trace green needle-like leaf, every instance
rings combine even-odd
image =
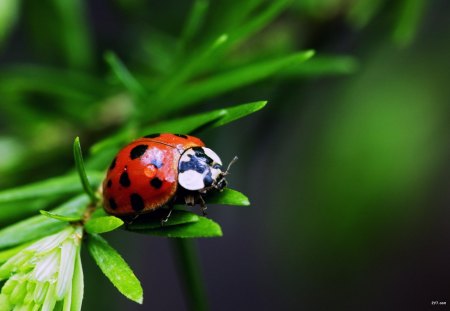
[[[75,267],[73,276],[72,285],[72,289],[71,306],[70,311],[81,311],[82,302],[84,293],[84,278],[81,260],[80,253],[80,249],[78,249],[75,263]]]
[[[172,238],[197,238],[214,237],[218,237],[222,236],[222,231],[220,225],[213,221],[209,219],[204,217],[198,216],[199,217],[198,221],[181,225],[171,226],[164,226],[157,229],[145,230],[140,230],[136,232],[152,235],[161,236]]]
[[[4,38],[7,38],[15,23],[19,14],[20,2],[15,0],[7,0],[0,3],[0,45],[3,45]]]
[[[234,121],[250,114],[258,111],[264,107],[267,103],[267,101],[257,101],[259,102],[248,103],[228,108],[220,109],[208,112],[160,122],[150,126],[146,127],[139,132],[138,136],[144,136],[153,133],[160,133],[165,132],[195,134],[206,129],[218,127]],[[111,149],[118,150],[119,146],[123,145],[128,141],[129,137],[120,132],[115,137],[111,137],[92,146],[91,151],[96,154],[105,149]]]
[[[349,9],[347,16],[350,23],[357,28],[361,28],[367,25],[378,12],[386,1],[384,0],[372,0],[370,1],[355,1],[351,3],[350,11]]]
[[[408,45],[413,39],[419,27],[424,10],[427,1],[421,0],[404,0],[399,2],[401,3],[399,12],[393,34],[393,38],[395,42],[402,46]]]
[[[257,13],[252,11],[253,16],[249,16],[244,23],[235,28],[235,31],[230,34],[230,45],[236,45],[238,44],[256,32],[260,30],[264,27],[280,14],[291,2],[291,0],[280,0],[276,1],[268,1],[268,6]]]
[[[224,116],[208,126],[209,127],[213,128],[225,125],[239,119],[258,111],[265,107],[268,101],[259,101],[257,102],[250,103],[224,109],[226,112]]]
[[[65,176],[57,177],[15,188],[2,191],[0,191],[0,204],[3,203],[17,201],[22,201],[28,199],[32,199],[57,195],[60,195],[76,193],[82,191],[82,186],[79,181],[79,177],[74,174]],[[94,188],[98,187],[104,176],[104,173],[94,172],[89,172],[88,174],[91,186]]]
[[[97,208],[91,215],[91,219],[94,218],[108,216],[108,215],[104,209],[102,208]]]
[[[102,271],[119,291],[129,299],[141,304],[143,300],[143,291],[139,281],[134,274],[128,265],[116,250],[111,247],[103,238],[98,235],[94,234],[89,236],[88,243],[88,248],[90,253]]]
[[[82,185],[84,190],[88,195],[91,199],[91,202],[94,203],[98,200],[90,184],[87,176],[86,173],[83,160],[81,148],[79,137],[76,137],[74,141],[73,148],[73,152],[76,166]]]
[[[3,227],[15,221],[18,221],[26,218],[35,215],[37,211],[41,210],[45,210],[53,207],[62,201],[58,196],[49,196],[41,198],[36,198],[32,200],[27,199],[15,201],[4,203],[0,203],[0,227]]]
[[[41,215],[38,215],[4,228],[0,230],[0,249],[9,247],[40,238],[41,237],[51,234],[60,230],[68,225],[67,223]],[[51,212],[55,214],[68,215],[76,217],[80,217],[89,203],[89,198],[85,195],[81,195],[76,197],[57,208]]]
[[[284,77],[304,77],[317,76],[330,75],[351,74],[355,72],[358,68],[358,62],[354,57],[342,55],[319,55],[321,56],[316,56],[307,62],[304,63],[297,66],[288,67],[279,74]]]
[[[44,210],[40,210],[40,213],[45,216],[50,218],[65,222],[72,222],[79,221],[83,218],[80,216],[66,216],[53,213]]]
[[[203,23],[207,11],[209,6],[209,0],[195,0],[189,13],[188,17],[184,26],[180,41],[181,50],[183,50],[186,45],[196,34],[200,28]]]
[[[102,216],[100,217],[92,218],[85,224],[85,228],[87,232],[92,234],[97,233],[103,233],[111,231],[116,229],[124,224],[124,222],[120,219],[114,216]]]
[[[8,260],[9,258],[13,256],[26,247],[29,246],[29,243],[24,243],[12,248],[7,249],[2,251],[0,251],[0,265]]]
[[[167,105],[161,108],[165,110],[164,112],[170,112],[179,108],[187,106],[209,97],[216,96],[225,92],[248,85],[267,78],[290,66],[294,66],[309,59],[314,55],[314,51],[308,49],[308,51],[296,53],[295,54],[253,64],[210,77],[200,82],[186,86],[183,92],[173,92],[170,98],[167,99]]]
[[[104,96],[108,95],[110,92],[107,88],[105,83],[100,79],[80,71],[56,69],[56,68],[20,64],[6,67],[2,67],[0,75],[0,91],[7,93],[38,92],[45,94],[61,96],[66,99],[77,101],[77,110],[80,115],[80,110],[79,105],[86,103],[92,104],[92,102],[98,100]]]
[[[250,204],[249,199],[243,194],[235,190],[229,188],[225,188],[222,192],[217,192],[209,194],[205,199],[208,205],[209,204],[219,204],[228,205],[245,206],[249,206]]]
[[[137,80],[120,60],[115,53],[110,51],[105,53],[105,59],[118,79],[132,95],[136,98],[140,100],[144,99],[146,96],[146,92],[144,88]]]
[[[162,85],[158,93],[159,101],[164,101],[168,95],[174,92],[176,88],[196,74],[196,73],[202,66],[209,57],[228,40],[228,36],[226,34],[222,34],[217,38],[210,44],[205,47],[199,51],[189,60],[184,62],[184,67],[178,68],[176,74],[171,75],[171,78]],[[160,109],[159,109],[153,113],[159,113]]]
[[[66,1],[62,2],[58,1],[50,1],[53,5],[51,9],[55,11],[58,16],[58,20],[64,21],[62,25],[64,27],[58,27],[61,34],[61,38],[63,50],[62,53],[71,67],[80,68],[89,68],[93,62],[94,55],[91,43],[88,24],[85,18],[86,3],[77,1]]]
[[[158,210],[149,214],[145,214],[140,216],[130,224],[127,226],[127,230],[138,231],[138,230],[155,229],[161,228],[161,220],[167,216],[168,212],[167,210]],[[196,214],[191,212],[179,210],[173,210],[171,215],[166,223],[164,223],[163,227],[166,227],[195,222],[199,220],[199,216]]]
[[[140,134],[145,135],[151,133],[169,132],[176,133],[195,133],[208,128],[213,128],[221,126],[246,116],[263,108],[267,103],[267,101],[258,101],[260,102],[255,102],[217,110],[205,113],[167,121],[155,124],[146,128]]]

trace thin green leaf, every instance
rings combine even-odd
[[[97,208],[91,215],[91,219],[94,218],[108,216],[108,215],[104,209],[102,208]]]
[[[368,24],[379,11],[382,7],[386,1],[384,0],[373,0],[369,1],[355,1],[351,2],[351,6],[348,11],[347,18],[350,23],[355,27],[362,28]]]
[[[224,109],[226,113],[222,118],[218,119],[218,121],[211,124],[207,127],[213,128],[225,125],[239,119],[258,111],[265,107],[268,101],[258,101],[256,102],[250,103]]]
[[[3,227],[13,222],[18,221],[30,216],[34,216],[36,212],[42,209],[46,210],[47,209],[52,207],[61,202],[61,198],[57,197],[48,196],[43,198],[36,198],[32,200],[27,199],[16,201],[4,203],[0,203],[0,227]]]
[[[181,118],[164,121],[160,122],[144,128],[142,131],[140,131],[141,136],[147,135],[151,133],[161,133],[165,132],[176,133],[190,133],[195,132],[207,125],[214,123],[222,118],[227,113],[225,109],[221,109],[213,111]]]
[[[0,2],[0,47],[3,43],[3,42],[13,28],[19,14],[20,1],[16,0],[5,0]]]
[[[82,191],[82,186],[79,181],[79,177],[74,174],[65,176],[57,177],[15,188],[0,191],[0,203],[3,203],[17,201],[21,201],[27,199],[33,199],[57,195],[70,194]],[[104,176],[104,173],[96,172],[88,172],[90,183],[90,185],[94,188],[98,187]]]
[[[228,108],[220,109],[200,114],[193,115],[181,118],[160,122],[150,126],[146,127],[137,133],[137,136],[144,136],[153,133],[162,133],[162,132],[194,134],[209,128],[213,128],[221,126],[248,115],[261,109],[267,104],[267,101],[260,101],[256,102],[244,104]],[[126,143],[129,139],[128,135],[124,135],[120,132],[115,136],[111,137],[96,144],[91,149],[93,153],[98,154],[101,150],[108,149],[113,149],[116,153],[120,146]]]
[[[393,34],[393,38],[396,43],[402,46],[405,46],[411,43],[419,27],[426,3],[426,1],[422,0],[404,0],[400,2],[400,6],[398,16],[394,30]]]
[[[141,233],[151,235],[162,236],[172,238],[197,238],[214,237],[218,237],[222,236],[222,231],[220,225],[213,221],[209,219],[204,217],[198,216],[199,218],[197,222],[189,223],[181,225],[159,227],[158,229],[144,230],[135,231]]]
[[[190,60],[184,60],[184,64],[181,68],[177,68],[176,74],[172,74],[168,80],[159,88],[158,97],[156,103],[164,101],[169,94],[173,93],[175,89],[183,83],[187,81],[197,73],[199,68],[201,68],[209,57],[228,40],[228,35],[222,34],[217,38],[210,44],[203,48],[192,56]]]
[[[216,34],[225,30],[229,31],[238,27],[245,23],[245,21],[252,17],[254,11],[261,5],[262,1],[260,0],[243,0],[239,2],[239,5],[227,5],[226,1],[222,4],[222,8],[219,7],[219,10],[211,10],[211,14],[214,14],[212,19],[213,23],[209,24],[209,27],[202,30],[207,31],[207,37],[213,36],[211,34]]]
[[[88,243],[88,248],[90,253],[102,271],[118,290],[129,299],[141,304],[143,300],[143,291],[139,281],[134,274],[128,265],[116,250],[111,247],[103,238],[98,235],[94,234],[89,236]]]
[[[92,203],[94,203],[98,200],[90,184],[87,176],[86,173],[83,160],[81,148],[80,141],[79,137],[76,137],[74,141],[73,148],[73,152],[77,171],[82,185],[84,190],[88,195],[90,198]]]
[[[249,206],[250,202],[248,198],[243,194],[235,190],[229,188],[225,188],[222,192],[217,192],[209,194],[205,199],[208,205],[209,204],[217,204],[228,205],[245,206]]]
[[[262,9],[260,13],[254,15],[247,19],[245,23],[235,27],[235,29],[230,35],[230,40],[229,42],[230,46],[234,46],[238,44],[252,35],[259,31],[266,26],[280,14],[290,4],[291,0],[280,0],[276,1],[269,1],[266,8]]]
[[[329,75],[352,74],[357,70],[359,65],[357,61],[354,57],[349,56],[327,55],[319,55],[321,56],[316,56],[307,62],[297,66],[288,67],[281,71],[280,75],[284,77],[303,77],[318,76]]]
[[[62,229],[68,225],[67,223],[41,215],[38,215],[9,226],[0,230],[0,249],[9,247],[36,239],[56,232]],[[89,202],[89,198],[85,195],[81,195],[76,197],[57,208],[51,211],[55,214],[69,215],[71,216],[78,217],[82,215]]]
[[[40,210],[40,213],[45,216],[50,218],[65,222],[72,222],[79,221],[83,218],[80,216],[66,216],[53,213],[44,210]]]
[[[126,226],[127,230],[136,231],[140,230],[155,229],[161,228],[161,220],[167,216],[168,212],[167,210],[158,210],[151,213],[142,215],[132,222],[132,223]],[[173,210],[171,215],[168,220],[163,226],[166,227],[195,222],[199,220],[199,216],[191,212],[180,210]]]
[[[103,233],[111,231],[116,229],[124,224],[124,222],[120,219],[114,216],[102,216],[100,217],[92,218],[85,224],[85,228],[87,232],[92,234],[97,233]]]
[[[196,133],[209,128],[213,128],[221,126],[246,116],[263,108],[267,103],[267,101],[260,101],[217,110],[205,113],[172,120],[161,122],[148,127],[141,131],[141,135],[145,135],[151,133],[171,132],[174,133]]]
[[[126,127],[121,129],[116,133],[112,135],[107,138],[100,141],[96,143],[90,148],[90,153],[94,154],[98,153],[101,150],[117,145],[117,141],[124,142],[129,141],[131,137],[135,137],[136,135],[136,131],[135,129],[130,127]]]
[[[205,311],[210,310],[206,293],[205,284],[203,281],[200,266],[200,262],[197,249],[196,248],[195,241],[191,239],[172,239],[171,242],[176,260],[175,263],[178,267],[178,272],[180,275],[180,279],[183,283],[184,289],[186,293],[188,305],[188,310]]]
[[[154,28],[146,30],[145,38],[139,42],[142,55],[141,57],[148,69],[147,73],[141,72],[141,74],[135,73],[136,78],[144,84],[150,89],[154,89],[161,82],[160,80],[162,76],[166,76],[173,69],[175,58],[178,56],[176,54],[181,52],[179,41],[174,37],[167,33],[158,30]],[[154,72],[155,73],[149,76],[148,71]]]
[[[82,68],[86,69],[93,65],[94,59],[94,54],[91,42],[90,34],[85,13],[87,10],[86,5],[84,1],[61,1],[56,0],[50,1],[59,18],[57,20],[62,23],[58,30],[60,33],[59,39],[62,43],[63,53],[61,53],[68,63],[74,68]]]
[[[71,70],[63,70],[54,68],[31,65],[12,65],[7,67],[3,67],[0,74],[0,89],[2,93],[22,93],[32,91],[42,92],[41,93],[61,96],[78,102],[78,104],[87,103],[91,104],[95,101],[109,94],[107,86],[100,80],[93,76]],[[1,103],[7,105],[7,102]],[[79,106],[77,106],[79,112]]]
[[[71,306],[70,311],[81,311],[82,304],[84,292],[84,278],[81,259],[80,254],[80,249],[78,249],[76,258],[74,271],[72,285],[72,289]]]
[[[166,113],[192,104],[209,97],[216,96],[225,92],[248,85],[267,78],[290,66],[294,66],[309,59],[314,55],[314,51],[310,50],[308,51],[299,53],[253,64],[217,75],[191,85],[186,86],[184,92],[172,93],[172,97],[167,99],[167,105],[161,108],[161,113]]]
[[[11,257],[13,256],[26,247],[30,245],[30,243],[23,243],[25,244],[21,244],[18,246],[1,251],[0,252],[0,265],[5,262]]]
[[[209,5],[209,0],[195,0],[192,6],[185,24],[183,29],[180,41],[180,47],[182,51],[186,46],[196,34],[201,27],[205,18]]]
[[[140,100],[144,99],[147,96],[146,91],[144,88],[137,80],[120,60],[115,53],[109,51],[105,53],[105,59],[114,73],[117,78],[134,97]]]

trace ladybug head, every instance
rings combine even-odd
[[[191,191],[198,191],[202,193],[206,193],[210,190],[215,189],[221,191],[227,184],[225,177],[229,174],[230,166],[237,160],[236,156],[230,163],[225,171],[222,170],[222,162],[218,155],[211,149],[204,147],[194,147],[188,149],[181,155],[179,163],[178,183],[184,188]]]

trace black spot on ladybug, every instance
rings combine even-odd
[[[116,158],[114,158],[109,168],[109,170],[111,170],[115,168],[116,164]]]
[[[131,206],[134,211],[141,211],[145,206],[144,202],[142,198],[139,194],[134,193],[130,195],[130,200]]]
[[[112,184],[112,180],[110,178],[107,183],[107,187],[110,188],[111,188]]]
[[[130,156],[131,160],[133,160],[140,157],[144,154],[148,147],[148,145],[147,145],[141,144],[143,145],[138,145],[133,148],[130,152]]]
[[[193,149],[197,154],[197,152],[204,153],[203,150],[203,148],[201,147],[192,147],[192,151]]]
[[[175,136],[186,139],[188,138],[188,136],[183,134],[174,134]]]
[[[109,201],[110,208],[114,210],[117,209],[117,205],[114,199],[112,198],[110,198]]]
[[[152,159],[150,163],[154,165],[155,167],[159,169],[160,168],[163,166],[163,162],[162,164],[161,160],[156,159]]]
[[[211,164],[214,162],[209,156],[205,154],[204,149],[201,147],[194,147],[191,149],[195,152],[195,156],[201,159],[206,162],[206,163],[210,165]]]
[[[161,187],[163,183],[158,177],[154,177],[150,182],[151,186],[152,186],[156,189],[162,188]]]
[[[125,187],[129,187],[131,184],[131,182],[128,175],[127,171],[124,171],[121,175],[119,179],[119,182],[121,186]]]
[[[160,136],[162,134],[158,133],[153,133],[155,134],[150,134],[143,137],[145,138],[155,138]]]

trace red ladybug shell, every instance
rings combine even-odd
[[[136,140],[124,147],[113,160],[108,170],[107,175],[103,183],[104,208],[109,213],[117,216],[138,214],[152,211],[168,203],[174,196],[177,190],[178,182],[178,162],[184,150],[197,146],[201,147],[205,146],[201,140],[193,136],[165,133],[167,134],[152,134]]]

